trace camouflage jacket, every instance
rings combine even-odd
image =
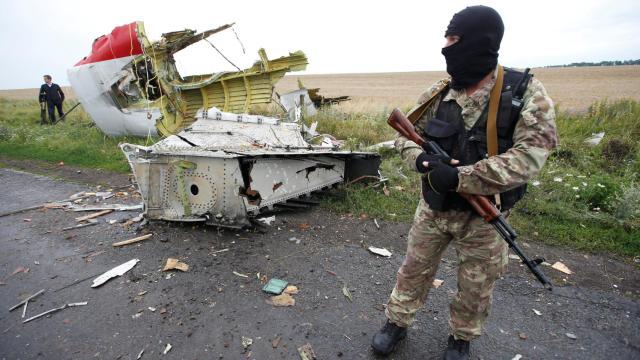
[[[459,183],[457,191],[474,194],[491,195],[509,190],[525,183],[538,174],[545,162],[550,152],[558,143],[553,103],[539,79],[532,78],[524,95],[524,104],[513,134],[514,147],[505,152],[480,161],[472,165],[458,167],[459,171]],[[445,96],[439,95],[426,110],[423,116],[414,124],[419,135],[424,136],[424,128],[429,119],[433,118],[441,101],[455,100],[461,108],[466,129],[470,129],[475,123],[488,103],[491,90],[496,82],[496,71],[492,79],[469,97],[464,90],[456,91],[451,88]],[[398,136],[395,142],[395,148],[410,168],[416,170],[415,162],[418,155],[423,151],[421,147],[404,137]],[[419,97],[416,107],[427,101],[433,93],[441,89],[445,80],[440,80]]]

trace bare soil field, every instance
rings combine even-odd
[[[297,88],[297,79],[301,80],[307,88],[321,88],[321,94],[325,96],[349,95],[354,100],[340,105],[343,110],[360,112],[377,111],[392,107],[403,107],[412,105],[421,93],[434,82],[447,76],[444,71],[427,71],[421,72],[342,74],[304,75],[288,75],[276,85],[276,92],[283,93]],[[541,68],[532,69],[532,73],[543,82],[549,93],[562,110],[582,112],[586,110],[593,102],[605,99],[614,100],[624,98],[640,100],[640,66],[614,66],[606,67]],[[36,99],[37,89],[0,90],[0,97],[13,100],[28,99]],[[63,87],[68,99],[73,99],[74,95],[71,87]]]

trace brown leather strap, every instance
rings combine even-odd
[[[487,141],[488,157],[493,156],[498,154],[497,118],[500,102],[501,93],[503,85],[504,75],[504,70],[502,66],[498,64],[498,72],[496,82],[490,94],[488,114],[487,125]]]
[[[503,84],[504,76],[504,70],[502,66],[498,64],[498,72],[495,84],[490,94],[488,114],[487,125],[487,148],[488,156],[490,157],[498,154],[497,118]],[[496,207],[500,208],[501,202],[500,194],[495,194]]]
[[[446,79],[442,81],[441,86],[432,93],[429,99],[408,114],[407,113],[407,117],[412,124],[414,124],[422,117],[428,106],[430,106],[437,96],[446,88],[450,80]]]

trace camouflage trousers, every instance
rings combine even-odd
[[[418,206],[408,238],[408,246],[405,259],[397,274],[397,282],[391,294],[386,310],[387,319],[399,326],[409,327],[413,321],[416,313],[425,302],[443,254],[450,243],[454,245],[458,259],[458,278],[457,293],[450,305],[450,317],[449,321],[450,333],[457,339],[470,340],[481,334],[482,326],[489,313],[495,281],[502,275],[508,261],[508,246],[497,234],[491,225],[486,223],[482,218],[468,211],[451,211],[441,212],[431,210],[422,199]]]

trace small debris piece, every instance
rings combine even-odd
[[[371,246],[367,249],[371,252],[377,255],[379,255],[385,257],[391,257],[392,253],[388,250],[385,248],[379,248]]]
[[[378,224],[377,219],[374,219],[374,223],[377,229],[380,229],[380,225]]]
[[[168,342],[163,352],[164,355],[166,355],[172,348],[171,344],[169,343]]]
[[[586,139],[584,141],[585,144],[593,147],[598,145],[601,141],[605,135],[605,132],[600,132],[598,133],[592,133],[592,135]]]
[[[142,358],[144,351],[144,349],[142,349],[138,354],[136,358],[136,360],[140,360]]]
[[[383,187],[383,192],[385,196],[390,196],[390,191],[386,185],[386,183]]]
[[[99,250],[101,251],[96,251],[86,255],[82,256],[82,258],[84,258],[86,262],[91,262],[93,257],[94,257],[106,252],[105,250]]]
[[[298,348],[298,350],[301,360],[316,360],[317,358],[313,349],[310,343],[308,343]]]
[[[156,308],[154,307],[148,307],[148,310],[152,312],[155,312],[156,310]]]
[[[253,341],[254,340],[248,337],[242,336],[242,346],[246,349],[250,346],[252,345]]]
[[[184,272],[188,271],[189,267],[189,265],[174,258],[168,258],[164,267],[162,271],[167,271],[175,269],[175,270],[179,270]]]
[[[557,261],[551,266],[552,268],[569,275],[573,274],[573,270],[572,272],[566,265],[561,262]]]
[[[69,207],[72,211],[76,212],[87,211],[110,210],[115,211],[124,211],[143,210],[143,204],[128,205],[124,204],[107,204],[105,205],[99,205],[87,206],[73,205]]]
[[[280,337],[282,336],[278,336],[274,339],[273,339],[271,343],[273,348],[277,348],[278,347],[280,343],[282,338]]]
[[[142,291],[137,294],[138,296],[142,296],[146,294],[147,293],[146,289],[145,291]]]
[[[284,293],[286,293],[292,295],[298,294],[299,291],[297,287],[293,285],[289,285],[284,289]]]
[[[571,333],[566,333],[565,335],[569,338],[573,340],[576,340],[577,338],[577,336],[575,334]]]
[[[74,226],[68,227],[63,228],[62,231],[66,231],[70,230],[75,229],[86,227],[94,225],[96,225],[99,223],[94,219],[89,219],[88,222],[80,224]]]
[[[13,276],[19,273],[27,273],[29,272],[29,268],[21,266],[19,266],[7,277],[9,277]]]
[[[267,303],[274,306],[283,307],[291,306],[295,305],[295,299],[290,295],[286,293],[283,293],[283,294],[271,297],[272,298],[266,299]]]
[[[533,309],[532,309],[535,314],[539,316],[543,315],[542,314],[539,310]]]
[[[444,283],[444,280],[438,279],[434,279],[432,283],[433,288],[437,289],[438,288]]]
[[[510,360],[518,360],[522,359],[522,355],[521,354],[517,354]]]
[[[509,254],[508,257],[509,259],[516,260],[521,260],[519,256],[514,254]]]
[[[224,248],[226,249],[217,250],[212,252],[211,254],[215,254],[223,252],[229,251],[229,248]]]
[[[28,305],[28,301],[25,301],[23,308],[23,309],[22,313],[21,318],[24,318],[26,315],[26,313]]]
[[[524,333],[520,332],[518,335],[520,339],[525,340],[527,339],[527,335]]]
[[[87,220],[102,216],[112,212],[114,211],[111,209],[107,209],[105,210],[99,211],[91,214],[75,218],[76,221],[79,222],[87,221]]]
[[[26,323],[41,317],[55,312],[60,311],[69,307],[82,306],[87,305],[87,302],[79,302],[77,303],[72,303],[66,304],[58,308],[55,308],[44,312],[29,318],[23,321],[23,323]]]
[[[310,228],[310,225],[306,223],[300,223],[298,226],[299,229],[302,230],[306,230]]]
[[[267,293],[274,294],[278,295],[281,294],[288,284],[288,282],[284,280],[275,278],[271,278],[263,288],[262,290]]]
[[[352,296],[346,284],[344,284],[342,290],[344,296],[351,302],[353,301]]]
[[[29,218],[24,218],[23,221],[26,222],[30,222],[33,220]]]
[[[127,245],[145,240],[151,238],[153,234],[148,234],[141,236],[137,237],[127,240],[119,242],[113,243],[112,245],[113,247],[117,247]]]
[[[274,222],[276,218],[274,214],[273,216],[260,218],[258,219],[257,220],[264,223],[265,224],[269,226],[271,226],[272,222]]]
[[[240,277],[248,278],[249,276],[245,274],[240,273],[235,271],[232,271],[233,274]]]
[[[133,268],[140,260],[138,259],[133,259],[120,265],[104,273],[93,280],[91,287],[94,288],[99,286],[103,284],[113,277],[121,276],[122,275]]]
[[[33,299],[41,294],[45,292],[45,289],[41,289],[41,290],[32,295],[31,295],[24,300],[17,304],[9,308],[9,311],[12,311],[18,308],[29,301]]]
[[[161,308],[159,312],[160,314],[164,314],[167,313],[167,309],[165,308]]]

